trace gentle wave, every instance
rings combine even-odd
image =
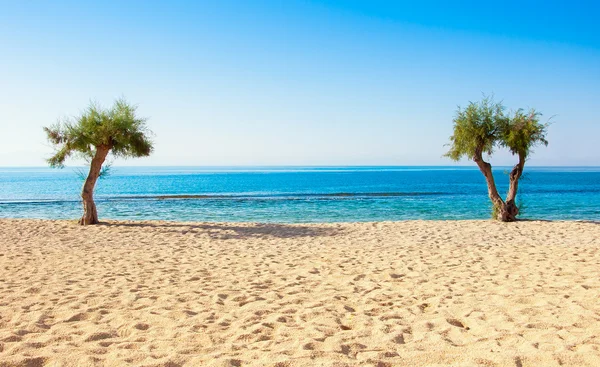
[[[443,192],[393,192],[369,193],[340,192],[338,193],[287,193],[275,194],[253,195],[226,194],[208,195],[187,195],[189,194],[167,195],[139,196],[120,197],[130,199],[153,199],[162,200],[185,199],[272,199],[289,199],[320,198],[350,198],[373,197],[392,197],[415,196],[437,196],[451,194]]]
[[[317,199],[336,199],[369,198],[402,197],[457,195],[456,193],[440,192],[367,192],[363,193],[343,192],[337,193],[289,193],[267,194],[255,194],[251,195],[245,194],[184,194],[161,195],[116,196],[95,198],[97,202],[106,201],[135,200],[294,200]],[[81,200],[16,200],[0,200],[0,204],[58,204],[65,203],[78,202]]]
[[[137,200],[281,200],[336,199],[390,198],[403,197],[457,196],[473,195],[473,192],[440,192],[346,192],[324,193],[285,193],[247,194],[178,194],[156,195],[132,195],[100,196],[96,198],[96,201],[114,201]],[[532,194],[575,194],[600,193],[600,187],[592,187],[580,189],[560,189],[538,188],[533,187],[523,191]],[[0,204],[55,204],[75,202],[80,202],[80,199],[64,200],[66,199],[0,199]]]

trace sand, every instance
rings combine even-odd
[[[81,227],[70,221],[0,220],[0,367],[9,366],[497,366],[600,366],[600,224],[575,222],[524,222],[505,224],[489,221],[419,221],[343,224],[285,225],[143,222],[110,222],[99,226]]]

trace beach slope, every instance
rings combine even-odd
[[[81,227],[70,221],[4,220],[0,220],[0,366],[349,366],[600,366],[600,224],[576,222],[521,222],[509,224],[486,221],[422,221],[299,225],[216,223],[110,222],[97,226]]]

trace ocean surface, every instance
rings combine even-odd
[[[405,167],[170,167],[113,167],[109,175],[99,180],[95,195],[100,219],[114,219],[192,221],[280,222],[288,223],[370,221],[421,219],[488,219],[491,209],[484,178],[476,167],[412,167]],[[522,219],[600,220],[600,167],[526,167],[525,178],[521,181],[519,197],[522,204]],[[74,219],[81,215],[80,192],[83,180],[77,168],[54,169],[46,168],[0,168],[0,218],[33,218]],[[507,192],[509,167],[498,167],[494,172],[500,193]]]

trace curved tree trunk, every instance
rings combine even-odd
[[[486,180],[488,189],[488,195],[493,205],[496,209],[498,215],[497,219],[500,220],[505,221],[500,214],[503,210],[506,205],[499,194],[496,187],[491,164],[483,160],[482,155],[482,149],[477,149],[473,158],[474,161],[478,166],[480,170],[483,174]]]
[[[93,198],[93,191],[96,183],[101,171],[102,166],[110,149],[105,146],[100,146],[96,148],[96,152],[91,162],[89,173],[84,183],[81,195],[83,203],[83,215],[79,222],[82,225],[91,225],[99,223],[97,211]]]
[[[507,201],[503,201],[497,190],[493,176],[491,164],[483,160],[482,155],[482,149],[477,149],[473,158],[480,170],[485,176],[488,188],[488,194],[491,201],[495,208],[496,219],[505,222],[510,222],[515,221],[519,211],[515,201],[518,190],[518,184],[524,168],[525,158],[521,153],[519,156],[519,160],[518,164],[514,166],[509,176],[509,189],[506,200]]]
[[[506,222],[515,221],[516,217],[519,213],[519,209],[515,202],[518,191],[518,187],[520,178],[521,178],[525,162],[525,158],[521,153],[519,156],[519,162],[514,166],[509,175],[509,190],[507,195],[506,202],[500,210],[498,214],[499,218],[498,219]]]

